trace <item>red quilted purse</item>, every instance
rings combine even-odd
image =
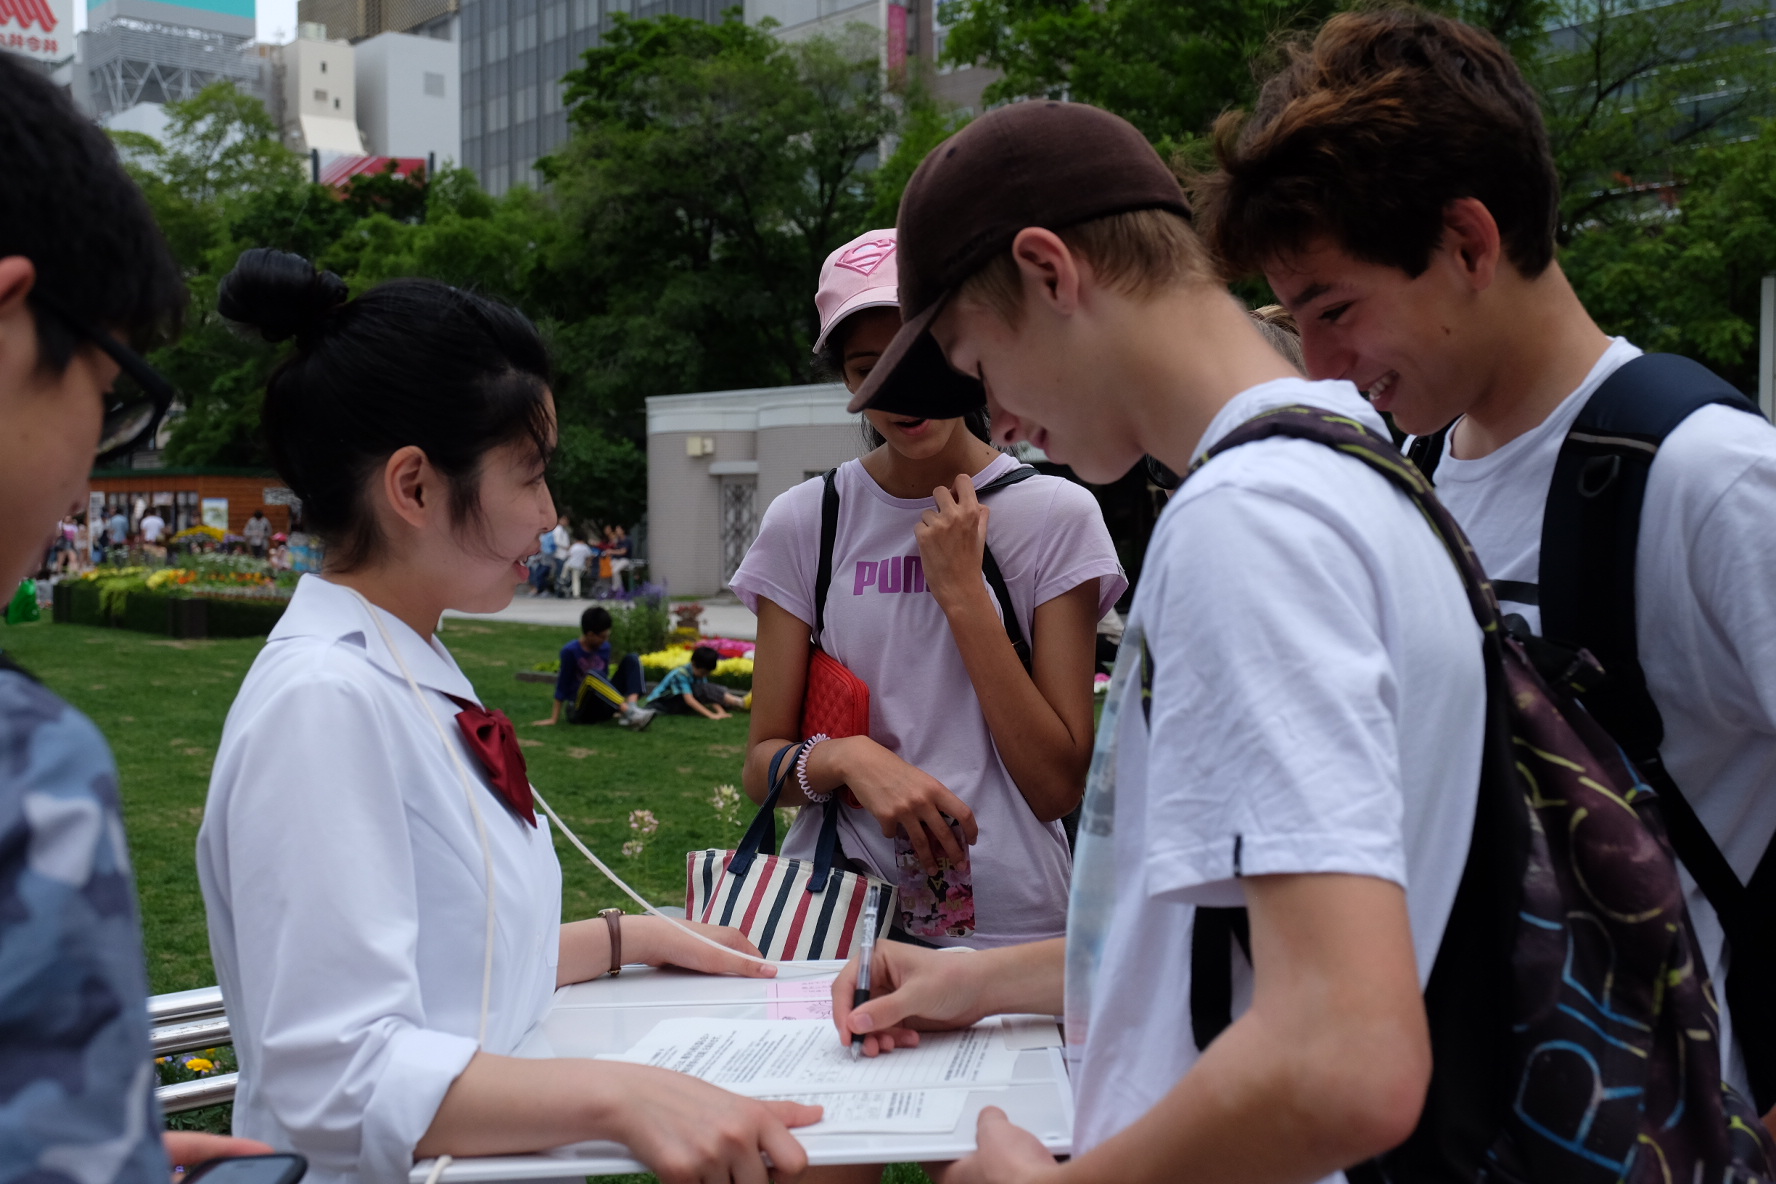
[[[867,735],[869,731],[869,689],[867,683],[820,647],[824,629],[825,604],[831,581],[838,520],[839,501],[835,468],[824,473],[820,547],[814,601],[814,621],[800,727],[802,739],[821,733],[831,738]]]
[[[814,646],[810,655],[800,727],[802,739],[821,733],[833,738],[867,735],[869,731],[869,687],[863,680],[822,649]]]

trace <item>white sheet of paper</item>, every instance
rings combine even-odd
[[[683,1072],[750,1097],[813,1093],[1002,1087],[1010,1084],[1017,1053],[1006,1045],[1003,1027],[995,1021],[962,1031],[922,1034],[920,1046],[872,1058],[852,1058],[828,1020],[740,1020],[681,1018],[662,1021],[626,1052],[601,1058],[654,1065]]]
[[[769,1100],[788,1100],[825,1107],[822,1120],[812,1126],[798,1129],[797,1134],[946,1133],[954,1130],[960,1121],[968,1099],[967,1089],[769,1095]]]

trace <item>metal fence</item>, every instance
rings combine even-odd
[[[158,1057],[232,1043],[231,1029],[220,989],[213,986],[151,997],[148,1002],[153,1055]],[[164,1112],[173,1113],[233,1102],[239,1074],[232,1072],[157,1088],[156,1093]]]

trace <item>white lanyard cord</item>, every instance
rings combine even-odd
[[[676,918],[666,915],[639,895],[583,843],[535,789],[532,784],[533,797],[570,843],[612,883],[649,913],[679,928],[697,940],[732,956],[761,964],[776,964],[776,960],[754,956],[724,945],[710,938]]]
[[[485,825],[470,776],[456,745],[451,743],[413,675],[392,640],[379,614],[362,594],[350,589],[364,603],[412,690],[451,756],[457,770],[475,820],[477,835],[481,844],[489,890],[479,1043],[484,1044],[493,964],[493,944],[495,917],[493,886],[493,862]],[[532,783],[530,787],[535,801],[574,847],[615,886],[647,912],[680,929],[695,940],[734,957],[761,964],[776,964],[776,960],[751,955],[716,941],[679,920],[663,913],[641,896],[596,855],[565,823]]]

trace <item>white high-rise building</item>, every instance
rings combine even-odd
[[[433,157],[439,165],[462,160],[460,72],[459,44],[454,40],[399,32],[385,32],[357,43],[353,48],[355,55],[357,118],[371,156]]]

